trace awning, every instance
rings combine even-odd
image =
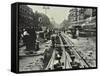
[[[96,29],[84,29],[84,31],[89,32],[96,32]]]
[[[82,27],[87,27],[96,28],[96,23],[86,23],[82,24]]]

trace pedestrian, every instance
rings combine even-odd
[[[23,42],[26,47],[26,51],[29,51],[29,36],[30,38],[28,31],[25,29],[23,29]]]
[[[80,63],[76,61],[75,60],[75,56],[73,55],[71,56],[72,62],[70,63],[73,69],[81,68],[80,67]]]
[[[56,40],[56,34],[53,34],[51,37],[52,43],[52,47],[55,48]]]
[[[34,28],[32,26],[28,31],[30,35],[30,40],[29,38],[30,45],[29,43],[30,46],[30,50],[33,51],[34,50],[35,51],[36,39],[36,33]]]
[[[78,40],[79,38],[79,30],[80,29],[76,28],[76,36]]]

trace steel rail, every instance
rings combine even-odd
[[[60,59],[61,63],[65,63],[64,64],[62,67],[63,69],[67,69],[72,68],[70,64],[71,60],[71,59],[69,55],[65,50],[64,46],[60,46],[62,50],[62,52],[61,61]],[[46,70],[48,70],[51,69],[49,70],[54,69],[53,67],[55,59],[56,50],[54,49],[53,53],[50,59],[46,68],[44,69]],[[60,36],[59,37],[61,45],[64,45],[62,40]]]
[[[64,46],[61,46],[61,47],[63,51],[64,58],[61,58],[64,60],[64,64],[63,69],[65,69],[72,68],[70,64],[71,60],[70,56],[67,52],[66,50],[65,52],[65,47]],[[60,37],[59,35],[59,37],[61,44],[62,45],[64,45],[62,39]]]
[[[46,68],[44,69],[46,70],[50,69],[48,68],[53,69],[52,65],[53,66],[52,64],[54,63],[55,55],[55,50],[54,50],[51,58],[50,59],[50,60]]]
[[[77,52],[78,50],[74,47],[71,47],[73,48],[69,50],[71,50],[75,53],[73,54],[77,54],[75,55],[78,56],[79,60],[81,60],[82,68],[85,66],[86,67],[90,67],[90,66],[82,56]],[[66,36],[66,40],[65,37],[63,35],[65,34],[61,35],[65,40],[68,44],[68,45],[72,45],[73,46],[73,42]]]

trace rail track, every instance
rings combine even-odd
[[[70,51],[72,51],[76,58],[80,63],[81,64],[81,68],[85,68],[84,67],[86,68],[91,67],[84,58],[85,57],[83,57],[79,54],[78,49],[75,48],[73,43],[67,36],[61,35],[63,37],[61,38],[65,40],[65,43],[66,41],[69,46],[73,46],[74,47],[70,47]]]
[[[70,64],[71,60],[72,61],[69,55],[66,51],[65,46],[64,48],[64,43],[59,35],[59,39],[56,45],[56,48],[54,48],[53,53],[50,60],[49,61],[47,67],[46,66],[45,70],[50,70],[61,69],[72,68]],[[56,55],[59,54],[60,54],[61,58],[58,60],[56,59]],[[59,63],[58,68],[53,67],[58,63],[58,65]],[[59,46],[57,46],[58,43]],[[59,67],[60,67],[60,68],[59,69]]]
[[[72,60],[71,56],[72,57],[74,55],[76,60],[79,62],[80,65],[81,66],[77,68],[86,68],[91,67],[84,58],[84,57],[81,56],[78,52],[78,51],[74,46],[72,42],[69,38],[65,36],[61,33],[62,34],[59,34],[58,44],[54,45],[56,46],[53,51],[53,53],[45,69],[46,70],[54,70],[58,69],[56,70],[63,69],[73,69],[72,64],[71,66]],[[60,59],[58,60],[56,59],[56,55],[60,53],[58,52],[63,53],[60,55]],[[59,67],[55,67],[56,64],[60,64],[56,66],[58,66]]]

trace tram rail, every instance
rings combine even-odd
[[[75,48],[73,43],[66,35],[65,37],[62,33],[60,34],[59,35],[59,41],[57,45],[56,43],[56,47],[54,48],[52,56],[51,57],[51,58],[48,63],[47,68],[46,66],[45,70],[53,70],[57,69],[55,68],[54,67],[56,61],[56,58],[57,50],[55,49],[57,47],[61,48],[60,49],[60,52],[62,52],[61,59],[58,61],[60,61],[59,64],[61,63],[60,67],[61,65],[62,68],[60,69],[72,69],[73,68],[71,64],[72,62],[72,57],[71,59],[72,53],[79,62],[80,63],[80,67],[77,68],[86,68],[91,67],[84,58],[85,57],[83,57],[78,53],[78,49]]]
[[[90,66],[84,58],[79,54],[77,49],[75,47],[71,47],[72,46],[74,46],[72,41],[66,36],[66,37],[63,35],[61,35],[64,40],[66,41],[68,45],[70,45],[71,48],[70,50],[73,51],[75,56],[77,57],[81,64],[81,67],[84,68],[85,67],[86,68],[90,67]]]
[[[59,64],[62,64],[60,65],[61,69],[67,69],[72,68],[70,64],[71,60],[70,56],[69,55],[65,50],[64,43],[59,35],[59,41],[58,43],[57,41],[58,45],[63,45],[61,46],[56,46],[59,47],[60,51],[61,52],[62,52],[61,58]],[[55,59],[57,52],[57,51],[54,47],[53,53],[50,60],[49,61],[47,67],[46,66],[45,70],[52,70],[50,69],[54,70],[57,68],[54,68],[55,63],[56,61],[56,57]]]

